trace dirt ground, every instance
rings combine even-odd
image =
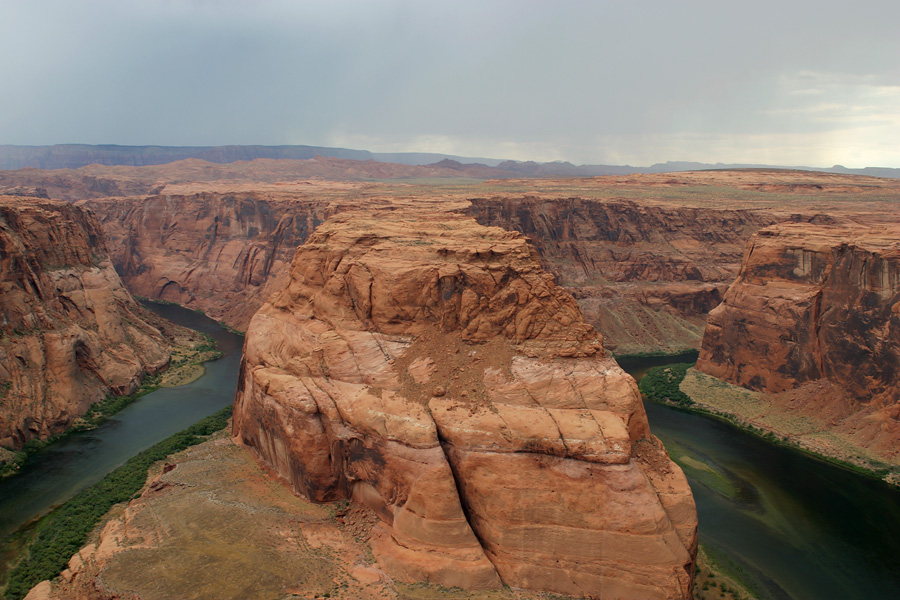
[[[72,581],[54,581],[55,597],[75,598],[86,589],[101,590],[110,597],[147,600],[240,598],[244,600],[300,599],[379,600],[567,600],[567,596],[510,589],[473,592],[427,584],[395,582],[377,567],[368,540],[377,518],[368,510],[346,501],[315,505],[293,494],[287,486],[272,477],[223,433],[211,440],[169,458],[166,472],[158,466],[142,496],[127,506],[111,510],[109,525],[91,542],[101,548]]]
[[[59,579],[53,584],[58,598],[75,598],[86,589],[101,590],[110,597],[148,600],[193,599],[292,600],[330,598],[341,600],[568,600],[568,596],[511,589],[473,592],[421,583],[395,582],[377,567],[368,541],[377,517],[362,506],[346,501],[317,505],[297,496],[282,482],[275,479],[222,432],[211,440],[169,458],[164,470],[161,464],[153,468],[142,496],[126,507],[120,505],[109,512],[109,525],[91,541],[101,549],[71,583]],[[752,600],[752,596],[724,574],[701,549],[694,596],[695,600]]]

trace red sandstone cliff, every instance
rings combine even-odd
[[[721,301],[721,293],[736,274],[744,244],[753,231],[776,220],[772,215],[748,211],[663,207],[622,201],[608,202],[580,199],[550,200],[516,198],[455,203],[482,223],[525,232],[541,256],[542,263],[577,299],[589,322],[606,332],[606,344],[620,352],[683,348],[698,345],[707,312]],[[294,249],[328,216],[370,200],[336,200],[298,192],[249,191],[159,195],[150,197],[90,200],[84,203],[99,215],[112,249],[113,262],[130,289],[141,296],[177,302],[198,309],[239,329],[245,329],[252,315],[271,291],[282,284],[271,279],[285,275]]]
[[[0,386],[0,446],[18,448],[32,438],[45,437],[65,429],[93,403],[109,393],[127,394],[136,390],[144,374],[157,371],[168,362],[169,345],[159,332],[142,320],[141,309],[121,283],[110,262],[99,223],[90,213],[64,202],[0,196]]]
[[[138,296],[173,302],[202,311],[243,331],[272,288],[282,283],[295,250],[326,217],[339,209],[339,203],[299,198],[295,195],[257,192],[227,193],[210,193],[93,200],[83,203],[99,216],[110,244],[113,262],[129,289]]]
[[[665,206],[621,200],[601,201],[577,198],[551,199],[526,197],[474,199],[468,213],[482,223],[525,233],[538,251],[544,268],[558,276],[558,282],[575,296],[588,321],[605,333],[607,346],[621,352],[676,350],[699,345],[707,312],[719,304],[725,289],[737,274],[746,240],[760,228],[779,220],[772,214],[756,211]]]
[[[697,368],[720,379],[771,395],[779,409],[827,423],[827,428],[850,436],[853,442],[893,461],[900,455],[900,292],[900,231],[897,227],[819,226],[804,224],[781,224],[761,230],[748,244],[739,277],[728,290],[721,305],[710,313]]]
[[[483,589],[505,584],[583,596],[646,599],[689,599],[696,546],[696,511],[685,478],[650,432],[636,385],[603,350],[600,335],[585,322],[575,302],[540,267],[536,254],[520,234],[484,226],[457,214],[407,210],[340,214],[321,225],[294,257],[288,282],[255,315],[248,330],[234,416],[234,436],[306,496],[318,501],[351,497],[373,509],[381,519],[372,542],[380,565],[395,578]]]

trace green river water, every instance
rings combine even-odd
[[[756,438],[720,421],[650,403],[646,406],[653,432],[663,440],[675,460],[684,467],[697,503],[702,543],[753,587],[761,600],[888,600],[900,597],[900,492],[880,482]],[[141,398],[95,430],[73,434],[37,453],[21,473],[0,483],[0,539],[97,480],[132,455],[232,402],[243,341],[204,316],[176,306],[154,305],[152,309],[175,322],[212,334],[225,356],[207,365],[206,375],[183,387],[161,389]],[[620,364],[637,378],[654,365],[682,361],[686,358],[654,357],[620,360]]]

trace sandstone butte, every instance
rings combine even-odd
[[[542,270],[535,251],[520,234],[482,225],[458,213],[417,211],[412,203],[402,211],[342,212],[318,227],[293,258],[288,279],[255,314],[247,332],[233,420],[234,438],[305,496],[317,502],[351,498],[379,515],[371,542],[379,566],[399,581],[423,581],[475,590],[509,586],[604,599],[690,599],[697,542],[697,516],[687,480],[651,433],[636,384],[602,348],[601,336],[584,321],[575,301]]]
[[[109,393],[128,394],[136,390],[145,374],[157,372],[167,364],[171,348],[158,330],[141,319],[142,310],[122,284],[109,259],[99,222],[90,213],[68,203],[48,200],[0,196],[0,356],[0,447],[18,449],[32,438],[44,438],[65,429],[93,403]]]
[[[734,384],[765,393],[778,409],[823,423],[823,427],[893,463],[900,459],[900,229],[897,225],[865,226],[823,226],[804,223],[785,223],[763,229],[750,240],[738,278],[726,293],[722,304],[710,313],[697,369]]]

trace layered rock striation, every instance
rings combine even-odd
[[[707,313],[721,302],[722,294],[736,276],[746,242],[754,232],[779,220],[774,215],[753,210],[682,207],[621,200],[596,200],[581,198],[550,199],[530,196],[474,199],[468,212],[482,224],[523,232],[538,250],[545,268],[558,276],[558,282],[575,296],[588,321],[605,333],[607,346],[621,353],[681,349],[699,346]]]
[[[203,311],[211,317],[243,330],[270,291],[267,285],[277,286],[283,283],[294,251],[327,216],[340,209],[338,205],[323,201],[299,199],[292,195],[257,192],[200,192],[191,194],[161,195],[144,198],[117,198],[92,200],[83,204],[98,214],[110,243],[114,264],[129,288],[137,295],[178,304]]]
[[[109,394],[129,394],[136,390],[145,374],[155,372],[167,365],[170,347],[159,331],[142,319],[142,310],[122,284],[109,259],[100,225],[90,213],[64,202],[0,196],[0,386],[0,446],[17,449],[33,438],[42,438],[64,430],[94,402]]]
[[[233,420],[234,437],[308,498],[318,501],[351,498],[371,508],[379,517],[372,544],[379,564],[395,578],[476,589],[508,585],[597,598],[689,599],[697,539],[695,506],[685,478],[651,434],[636,385],[603,350],[600,335],[585,322],[575,301],[542,270],[535,252],[520,234],[481,225],[459,214],[419,212],[409,207],[402,211],[339,214],[323,224],[295,254],[287,283],[261,307],[248,328]]]
[[[724,296],[723,303],[710,313],[697,369],[734,384],[770,395],[784,410],[828,423],[829,428],[850,435],[855,442],[895,461],[900,450],[900,243],[900,229],[895,227],[825,226],[786,223],[763,229],[749,242],[739,276]]]
[[[622,353],[664,349],[675,350],[699,346],[707,312],[719,303],[728,284],[736,277],[746,239],[760,228],[777,220],[772,214],[741,210],[710,210],[615,201],[521,197],[458,202],[460,209],[483,224],[523,232],[536,247],[543,265],[576,298],[589,323],[606,333],[606,346]],[[83,203],[98,214],[111,245],[113,261],[126,284],[137,294],[151,298],[172,301],[200,310],[241,330],[269,294],[283,284],[293,252],[328,216],[365,205],[385,205],[392,201],[331,200],[326,193],[255,191],[176,193],[134,198],[93,199]]]

